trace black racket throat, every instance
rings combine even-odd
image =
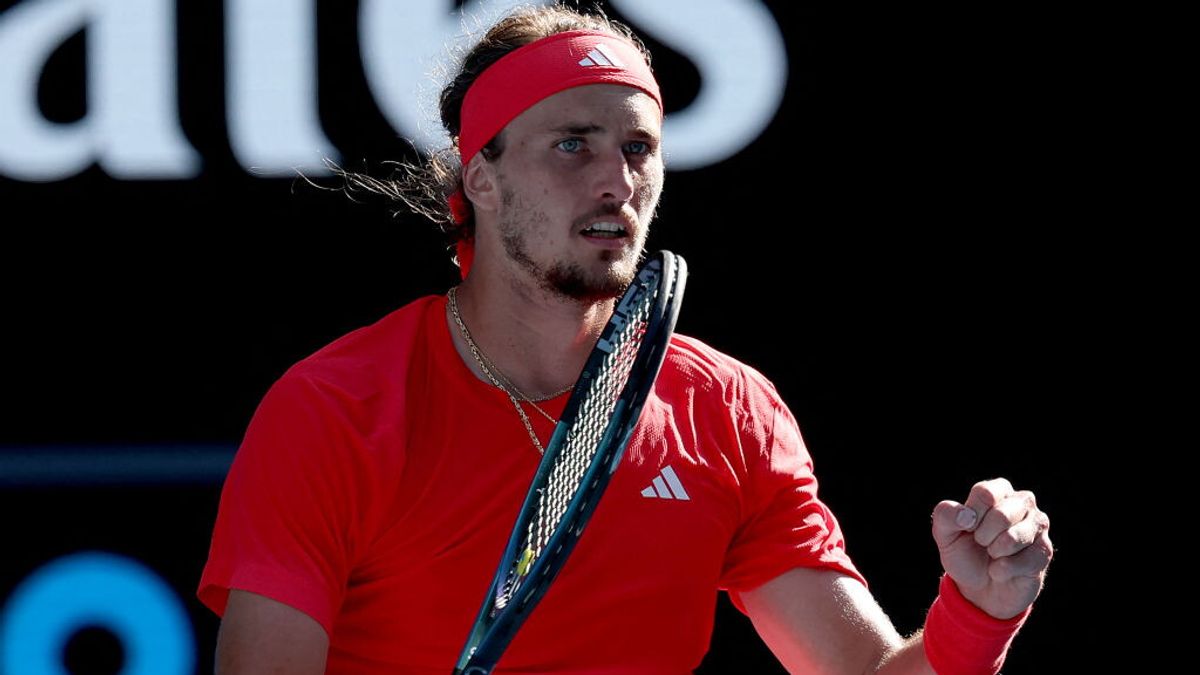
[[[536,472],[495,575],[454,672],[470,674],[490,673],[513,637],[563,567],[616,470],[665,357],[679,311],[687,275],[685,260],[665,250],[648,257],[615,307],[583,369]]]

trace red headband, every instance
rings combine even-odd
[[[620,84],[640,89],[648,94],[662,107],[661,96],[655,78],[640,51],[630,43],[610,33],[597,31],[571,31],[553,35],[521,47],[509,53],[484,70],[467,91],[461,110],[459,147],[463,168],[497,134],[512,120],[539,101],[566,89],[589,84]]]
[[[607,32],[582,30],[559,33],[520,47],[505,55],[482,72],[468,90],[461,108],[459,147],[463,167],[512,120],[543,99],[566,89],[591,84],[617,84],[637,88],[651,96],[663,111],[662,100],[656,80],[639,49],[626,40]],[[473,255],[473,241],[465,239],[457,243],[457,257],[461,275],[466,278]],[[451,213],[456,223],[464,223],[469,214],[465,197],[460,189],[450,196]]]

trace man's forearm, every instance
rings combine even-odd
[[[906,639],[901,647],[888,654],[873,672],[879,675],[937,675],[927,660],[922,633],[918,633]]]

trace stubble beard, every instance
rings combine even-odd
[[[529,207],[512,190],[502,189],[502,199],[508,212],[498,225],[504,249],[508,257],[526,271],[542,290],[581,303],[592,303],[618,298],[633,281],[639,263],[643,257],[644,233],[637,249],[638,253],[634,261],[623,260],[629,256],[622,251],[608,250],[599,251],[599,259],[607,264],[599,271],[589,271],[577,262],[555,261],[548,266],[541,265],[529,254],[529,237],[549,225],[545,214]]]

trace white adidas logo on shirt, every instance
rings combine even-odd
[[[578,62],[581,66],[587,67],[604,66],[624,68],[624,65],[616,56],[611,49],[607,48],[602,44],[597,44],[588,54],[585,58]]]
[[[654,478],[651,485],[640,492],[643,497],[682,500],[690,500],[689,496],[671,467],[667,466],[663,468],[659,475]]]

